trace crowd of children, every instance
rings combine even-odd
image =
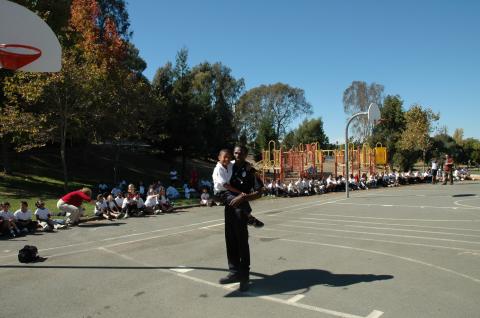
[[[36,210],[32,213],[26,201],[22,201],[17,210],[13,213],[9,202],[0,202],[0,236],[7,236],[11,238],[39,231],[51,232],[77,224],[84,211],[81,207],[82,200],[94,203],[94,215],[99,218],[110,220],[153,214],[167,213],[173,210],[174,201],[182,196],[176,187],[179,180],[177,172],[173,168],[169,175],[171,184],[165,188],[160,181],[150,185],[147,190],[142,181],[138,184],[138,188],[133,184],[128,184],[125,180],[112,188],[102,182],[98,185],[96,200],[91,199],[92,191],[87,188],[69,193],[60,199],[57,206],[61,212],[56,214],[66,216],[65,220],[51,218],[55,215],[47,209],[43,200],[38,200],[35,204]],[[335,177],[331,174],[325,177],[308,177],[282,182],[273,179],[266,182],[265,187],[265,195],[291,197],[320,194],[339,191],[344,191],[347,184],[351,190],[366,190],[379,187],[393,187],[409,184],[446,182],[448,175],[453,175],[452,180],[467,180],[471,177],[467,169],[456,169],[450,173],[437,168],[437,163],[433,163],[431,168],[422,173],[418,171],[398,172],[396,171],[357,175],[351,174],[348,179],[342,176]],[[207,206],[227,204],[230,198],[242,193],[229,185],[229,180],[232,175],[231,153],[227,150],[221,150],[219,156],[219,160],[212,175],[213,183],[209,180],[198,180],[198,173],[192,174],[194,183],[190,182],[183,185],[183,197],[188,198],[199,198],[200,205]],[[257,227],[262,227],[263,223],[249,214],[249,223]],[[79,195],[78,204],[72,205],[72,196]]]

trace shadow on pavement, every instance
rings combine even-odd
[[[313,269],[302,269],[298,270],[286,270],[273,275],[263,277],[262,279],[251,279],[250,293],[243,294],[235,291],[225,296],[228,297],[250,296],[263,295],[282,294],[286,295],[290,294],[295,295],[299,293],[307,293],[313,286],[320,285],[331,287],[343,287],[359,283],[393,279],[395,277],[391,275],[357,274],[336,274],[325,270]]]
[[[114,226],[118,226],[126,224],[125,222],[111,222],[107,223],[82,223],[77,226],[80,228],[85,228],[89,227],[90,228],[103,227]]]
[[[452,195],[452,197],[468,197],[475,196],[478,194],[454,194],[456,195]]]

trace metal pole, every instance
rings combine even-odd
[[[353,119],[362,115],[367,115],[368,117],[368,112],[359,112],[351,117],[347,122],[345,130],[345,159],[346,175],[344,176],[346,181],[346,198],[349,198],[349,171],[348,152],[348,141],[349,143],[348,132],[349,126]]]

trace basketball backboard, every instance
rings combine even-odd
[[[377,124],[381,117],[381,115],[380,110],[377,104],[373,103],[372,102],[369,106],[368,111],[368,121],[371,126],[373,126]]]
[[[41,18],[31,11],[22,6],[7,0],[0,0],[0,68],[4,68],[30,72],[58,72],[61,68],[61,46],[56,36],[49,26]]]

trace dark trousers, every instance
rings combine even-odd
[[[248,280],[250,267],[250,256],[248,240],[248,234],[247,223],[248,217],[244,210],[244,204],[237,208],[226,205],[225,208],[225,235],[228,263],[229,269],[232,274],[239,275],[242,280]]]
[[[444,179],[443,184],[447,184],[448,179],[450,180],[450,184],[453,184],[453,169],[448,170],[450,171],[445,171],[444,174]]]

